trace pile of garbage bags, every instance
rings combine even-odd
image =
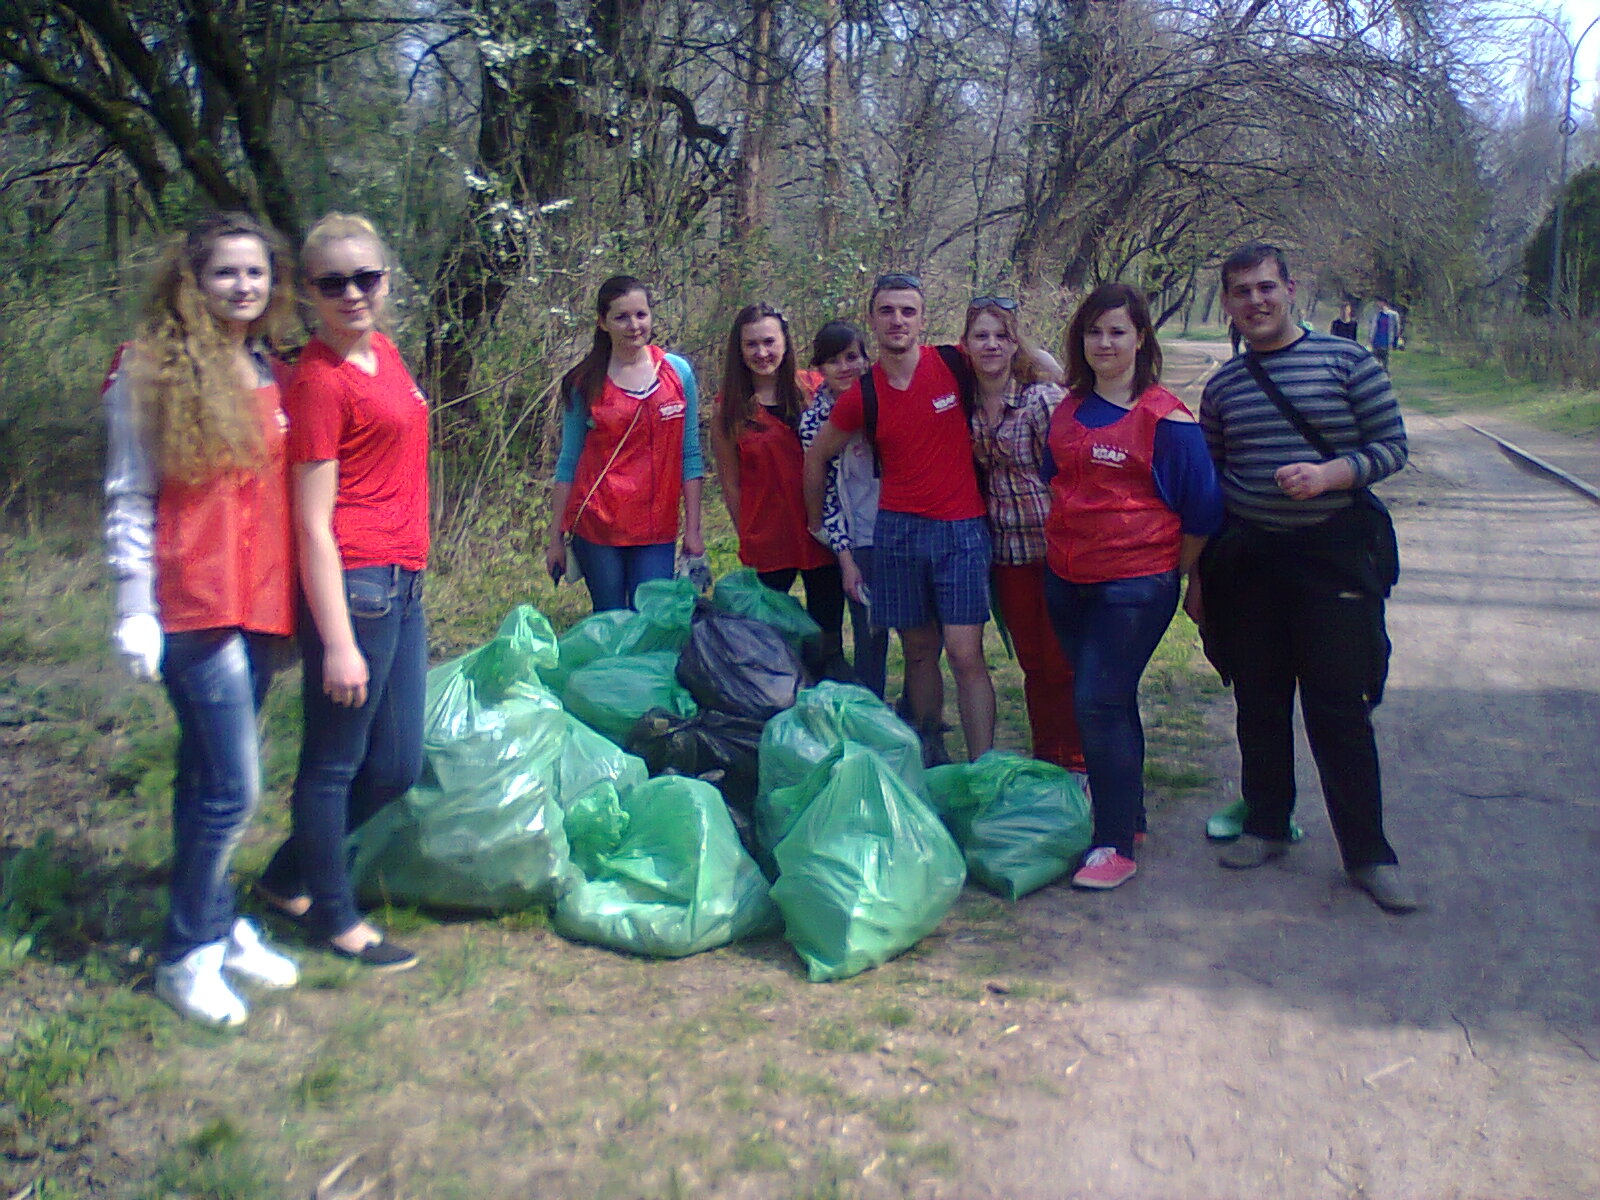
[[[546,618],[526,605],[509,614],[493,641],[429,672],[422,781],[352,835],[355,880],[362,900],[489,915],[547,905],[556,931],[572,939],[643,955],[678,958],[781,929],[816,981],[844,978],[881,964],[925,938],[943,920],[968,877],[1012,900],[1070,871],[1089,843],[1088,805],[1077,776],[1015,755],[992,753],[972,764],[923,770],[918,735],[867,689],[829,681],[810,687],[802,656],[817,627],[792,598],[762,587],[751,572],[735,572],[705,601],[687,580],[642,584],[635,611],[598,613],[556,638]]]

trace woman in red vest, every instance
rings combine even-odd
[[[1069,393],[1051,420],[1045,473],[1051,484],[1051,507],[1046,526],[1046,598],[1051,618],[1075,675],[1074,700],[1091,789],[1094,823],[1093,845],[1072,883],[1083,888],[1113,889],[1135,875],[1134,847],[1144,834],[1143,733],[1136,697],[1141,675],[1175,612],[1181,575],[1191,570],[1207,537],[1219,527],[1223,509],[1218,480],[1195,418],[1177,397],[1159,385],[1161,354],[1143,295],[1125,284],[1108,284],[1093,291],[1076,311],[1065,339]]]
[[[803,448],[797,426],[821,380],[809,371],[802,378],[786,320],[778,309],[758,302],[739,311],[730,330],[725,353],[723,383],[712,424],[712,444],[725,503],[738,531],[740,562],[755,570],[763,585],[787,594],[798,574],[804,580],[807,610],[822,630],[817,661],[825,673],[849,675],[842,656],[842,628],[845,600],[840,569],[834,554],[808,533],[802,486]]]
[[[304,726],[299,768],[293,791],[293,830],[262,874],[257,894],[303,925],[329,952],[376,970],[395,971],[415,966],[417,955],[384,937],[356,907],[345,844],[346,834],[412,787],[421,771],[427,652],[423,587],[430,546],[428,475],[429,415],[427,402],[382,326],[389,292],[390,254],[374,226],[362,216],[331,213],[309,230],[300,255],[317,328],[295,368],[287,393],[297,537],[305,606],[300,632]]]
[[[701,523],[702,468],[696,379],[688,362],[653,345],[652,300],[647,286],[636,278],[624,275],[608,278],[598,290],[596,326],[590,351],[560,382],[565,400],[561,447],[556,465],[546,566],[558,582],[568,567],[564,534],[569,534],[596,612],[630,607],[639,582],[672,576],[682,503],[684,552],[691,557],[705,554]]]
[[[263,945],[254,927],[236,916],[228,863],[262,795],[257,713],[293,628],[294,579],[285,441],[287,426],[270,338],[293,320],[292,269],[279,239],[247,214],[223,213],[204,218],[171,245],[161,260],[140,336],[119,354],[104,391],[109,424],[107,543],[116,586],[115,646],[136,679],[162,679],[180,729],[174,792],[170,906],[154,982],[157,995],[186,1017],[217,1025],[239,1025],[247,1016],[247,1004],[228,981],[287,988],[299,978],[294,962]]]

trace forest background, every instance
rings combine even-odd
[[[860,314],[871,277],[884,268],[923,273],[936,335],[950,337],[967,296],[988,292],[1023,296],[1032,330],[1053,346],[1075,297],[1101,280],[1126,279],[1147,289],[1166,331],[1215,325],[1215,263],[1239,240],[1265,235],[1291,252],[1304,313],[1324,327],[1340,302],[1390,298],[1434,344],[1530,378],[1600,383],[1593,320],[1600,283],[1600,172],[1580,170],[1600,149],[1588,112],[1566,124],[1574,32],[1560,11],[1431,0],[808,0],[792,3],[703,0],[9,0],[0,10],[0,396],[0,508],[26,520],[96,492],[102,450],[96,387],[113,346],[133,330],[144,274],[162,235],[206,207],[252,207],[292,238],[328,209],[367,212],[386,231],[399,258],[399,336],[435,404],[440,565],[466,565],[478,548],[539,535],[556,380],[587,344],[597,281],[622,270],[654,281],[660,340],[693,356],[713,392],[731,312],[755,298],[780,304],[802,345],[823,320]],[[1552,200],[1566,199],[1560,277],[1551,276]]]

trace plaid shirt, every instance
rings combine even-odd
[[[998,425],[992,428],[980,407],[974,411],[971,422],[973,449],[986,499],[995,563],[1021,565],[1042,561],[1046,552],[1045,527],[1051,492],[1041,476],[1051,418],[1064,393],[1060,387],[1047,383],[1034,383],[1018,391],[1013,384],[1005,396]]]

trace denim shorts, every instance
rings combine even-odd
[[[920,627],[936,621],[946,625],[983,625],[990,613],[989,577],[991,546],[987,517],[944,520],[882,510],[875,529],[871,619],[874,625],[902,630]]]

